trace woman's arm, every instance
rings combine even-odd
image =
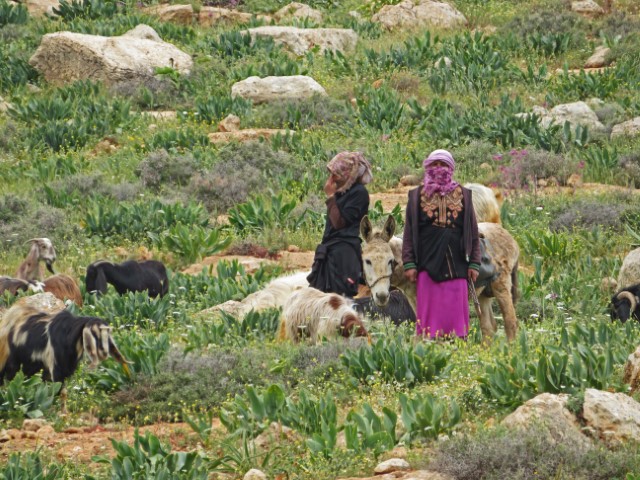
[[[471,241],[472,239],[471,248],[471,252],[469,260],[470,266],[468,267],[476,270],[480,270],[481,258],[481,253],[479,233],[478,229],[478,225],[475,212],[473,205],[473,201],[471,199],[470,204],[467,208],[470,208],[470,213]]]
[[[326,201],[329,219],[333,228],[340,229],[359,222],[367,211],[369,204],[369,195],[366,189],[363,187],[347,193],[348,197],[338,203],[336,196],[329,197]]]
[[[416,259],[413,242],[413,230],[414,226],[412,222],[413,218],[413,208],[411,200],[411,193],[410,191],[405,214],[405,225],[403,234],[402,257],[403,265],[405,270],[417,269]]]

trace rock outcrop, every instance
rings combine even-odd
[[[323,22],[323,16],[321,12],[312,8],[305,4],[297,2],[292,2],[276,12],[273,16],[276,20],[281,21],[289,19],[294,19],[303,20],[308,19],[319,24]]]
[[[276,76],[261,78],[256,76],[245,79],[232,85],[231,94],[232,97],[240,97],[251,100],[256,104],[277,101],[282,101],[308,99],[316,95],[327,95],[323,87],[316,82],[313,78],[307,76],[298,75],[294,76]]]
[[[259,37],[268,37],[273,39],[276,44],[281,44],[288,50],[297,55],[303,55],[309,50],[315,47],[319,48],[320,52],[327,50],[334,51],[349,52],[354,50],[358,39],[356,32],[350,29],[326,28],[309,29],[283,26],[265,26],[249,29],[248,32],[254,40]]]
[[[191,56],[169,43],[162,41],[158,35],[150,26],[139,25],[122,36],[108,37],[68,32],[60,32],[44,35],[40,45],[28,62],[41,73],[48,82],[59,85],[80,80],[100,81],[110,86],[120,83],[132,83],[141,85],[154,76],[156,67],[170,67],[183,74],[188,74],[193,64]]]
[[[461,27],[467,25],[467,20],[463,14],[447,3],[428,0],[404,0],[396,5],[387,5],[383,7],[372,17],[372,21],[379,23],[387,29],[391,30],[399,28],[413,28],[422,26],[426,27],[453,28]]]
[[[631,120],[623,122],[614,126],[611,133],[612,138],[620,136],[635,136],[640,135],[640,117],[637,117]]]

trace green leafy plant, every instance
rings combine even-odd
[[[423,395],[412,398],[407,397],[405,394],[401,393],[399,399],[402,408],[401,416],[406,432],[402,439],[410,443],[417,439],[437,439],[439,435],[448,433],[460,422],[461,414],[458,404],[453,400],[448,401],[440,399],[431,395]]]
[[[134,435],[134,442],[131,446],[125,441],[120,442],[114,439],[110,439],[117,456],[110,460],[103,457],[94,457],[94,461],[110,464],[111,468],[111,477],[115,480],[122,480],[135,478],[148,479],[205,480],[209,478],[206,460],[199,452],[171,452],[170,448],[162,445],[157,437],[148,431],[142,437],[136,428]]]
[[[415,346],[396,337],[390,339],[382,338],[369,347],[362,347],[358,350],[347,351],[341,357],[342,362],[352,376],[366,382],[375,381],[379,378],[386,382],[399,382],[410,386],[419,383],[432,381],[445,370],[450,355],[437,345],[428,343],[419,343]]]
[[[0,469],[0,478],[8,480],[54,480],[66,478],[59,465],[52,463],[48,465],[44,465],[38,450],[34,452],[28,452],[14,453],[10,455],[6,463]]]
[[[362,407],[362,411],[359,413],[353,410],[347,415],[347,422],[344,426],[345,437],[347,448],[358,452],[371,450],[376,458],[382,453],[393,448],[399,441],[396,434],[397,414],[391,410],[385,407],[382,410],[382,415],[378,416],[369,404],[365,403]]]
[[[120,2],[113,0],[83,0],[79,1],[75,0],[61,0],[59,6],[53,8],[53,13],[67,21],[70,21],[79,18],[93,20],[104,18],[108,18],[118,14],[123,14],[127,12],[128,3],[124,2]]]
[[[42,417],[52,405],[61,387],[61,383],[55,382],[53,383],[43,382],[41,375],[35,375],[27,377],[20,370],[13,379],[7,382],[0,390],[0,418],[4,419],[29,417],[27,418],[37,418]]]
[[[221,95],[211,95],[204,99],[196,100],[195,105],[195,115],[198,120],[210,123],[218,122],[230,114],[234,114],[238,116],[245,116],[251,111],[252,102],[239,97],[233,98],[229,96]]]
[[[1,28],[9,24],[25,24],[28,19],[28,12],[26,7],[21,4],[10,4],[5,0],[0,0],[0,28]]]
[[[305,220],[306,216],[306,211],[297,216],[292,214],[297,205],[296,199],[284,200],[283,193],[269,197],[260,196],[231,208],[228,213],[228,220],[231,226],[241,232],[248,233],[263,230],[267,228],[287,228],[296,229],[301,227]]]
[[[232,241],[231,237],[222,238],[222,232],[218,229],[213,228],[209,229],[192,225],[178,224],[171,227],[166,231],[160,234],[148,232],[148,235],[151,239],[154,245],[167,250],[177,255],[186,263],[192,263],[206,256],[212,255],[225,249]]]
[[[357,114],[358,121],[361,125],[373,128],[381,131],[387,134],[399,127],[402,123],[405,106],[401,101],[395,92],[387,87],[382,87],[378,89],[367,87],[358,91],[356,96]]]
[[[278,421],[281,417],[281,413],[285,406],[285,395],[283,389],[277,385],[271,385],[260,394],[251,386],[247,387],[246,392],[247,400],[237,395],[231,404],[227,407],[222,409],[219,415],[221,422],[231,434],[238,436],[246,435],[253,438],[266,429],[271,422]]]

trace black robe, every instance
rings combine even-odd
[[[356,296],[362,273],[362,256],[361,241],[359,237],[360,222],[367,213],[369,206],[369,195],[363,184],[355,184],[347,192],[335,194],[335,201],[344,224],[343,228],[337,228],[333,225],[329,215],[327,217],[322,243],[317,247],[311,273],[307,278],[311,286],[324,292],[331,292],[350,297]]]

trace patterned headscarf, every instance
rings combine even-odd
[[[339,177],[345,182],[337,189],[337,193],[342,193],[348,190],[356,183],[367,184],[371,182],[373,178],[371,170],[371,165],[361,152],[350,152],[346,151],[337,154],[327,165],[327,169],[333,174]]]
[[[425,195],[429,197],[438,192],[442,197],[454,190],[460,184],[452,180],[452,176],[455,169],[455,162],[450,152],[440,149],[434,151],[424,160],[423,165],[425,170],[423,191]],[[431,166],[436,160],[445,163],[445,166]]]

